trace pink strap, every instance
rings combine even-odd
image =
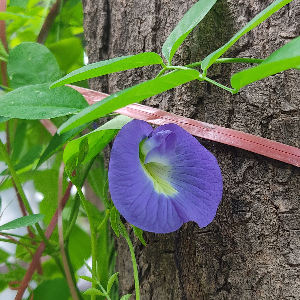
[[[275,159],[299,167],[300,165],[300,149],[271,140],[239,131],[226,128],[187,118],[173,114],[154,108],[139,104],[132,104],[117,110],[114,112],[137,119],[146,121],[156,125],[161,125],[170,123],[174,123],[180,126],[193,135],[210,140],[233,146]],[[90,105],[103,99],[108,96],[107,94],[75,86],[69,85],[82,94]]]

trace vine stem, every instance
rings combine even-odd
[[[265,60],[263,59],[245,58],[219,58],[213,63],[255,63],[259,64],[263,62]],[[201,66],[202,62],[203,61],[199,61],[199,62],[192,63],[185,66],[186,67],[190,68],[197,67]]]
[[[6,233],[8,234],[1,232],[0,235],[2,235],[14,237],[21,238],[31,241],[35,243],[40,243],[41,241],[41,240],[33,238],[27,236],[17,235],[19,234]],[[37,249],[37,246],[36,247]]]
[[[2,233],[0,233],[0,236],[4,236],[8,238],[6,239],[4,239],[0,238],[0,241],[5,242],[12,243],[17,245],[21,245],[25,247],[28,252],[32,255],[33,255],[32,251],[28,248],[28,244],[24,243],[21,242],[13,238],[8,235],[6,235]],[[30,245],[31,248],[37,249],[37,246],[34,245]]]
[[[107,209],[106,211],[106,215],[102,222],[100,224],[97,228],[97,232],[99,232],[103,226],[107,221],[109,219],[110,213],[110,209]]]
[[[93,279],[97,280],[96,276],[97,272],[97,263],[96,259],[97,251],[97,233],[96,229],[94,225],[94,221],[92,215],[92,214],[88,205],[88,201],[86,200],[80,187],[76,186],[77,190],[84,208],[87,214],[88,220],[90,225],[91,237],[92,258],[92,275]],[[91,300],[96,300],[96,295],[91,295]],[[92,288],[96,288],[96,283],[92,282]]]
[[[165,66],[158,74],[156,77],[157,78],[161,77],[167,70],[167,69]]]
[[[219,83],[205,76],[201,76],[200,75],[199,80],[203,81],[201,80],[204,80],[213,84],[219,87],[232,93],[232,94],[236,94],[238,91],[235,89],[230,88]]]
[[[44,44],[45,41],[55,20],[55,19],[58,14],[60,10],[61,0],[57,0],[52,7],[49,12],[47,16],[41,29],[37,39],[37,43]]]
[[[63,195],[63,180],[64,168],[64,164],[62,161],[61,166],[59,171],[58,184],[58,217],[57,221],[58,231],[60,250],[62,261],[64,268],[65,273],[67,282],[69,286],[70,292],[73,300],[79,300],[77,293],[76,288],[73,281],[69,266],[69,262],[66,255],[64,244],[63,227],[63,223],[62,214],[63,208],[60,201]]]
[[[120,219],[119,221],[120,233],[123,235],[126,240],[130,250],[132,260],[134,275],[135,286],[136,296],[136,300],[140,300],[140,295],[139,282],[137,264],[136,259],[132,242],[131,241],[127,231],[124,225]]]

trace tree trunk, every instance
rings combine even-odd
[[[183,225],[177,232],[165,235],[145,233],[147,247],[142,246],[135,238],[135,250],[138,261],[142,300],[157,300],[256,299],[300,299],[300,234],[299,189],[300,169],[265,157],[232,147],[201,139],[201,143],[217,156],[222,171],[224,183],[224,195],[215,219],[209,226],[200,229],[193,221]],[[145,104],[188,117],[261,136],[294,146],[299,147],[299,110],[300,96],[299,71],[291,70],[250,85],[234,95],[208,83],[195,81],[147,100]],[[162,44],[186,11],[197,1],[195,0],[84,0],[86,47],[90,63],[106,59],[148,51],[161,52]],[[179,65],[199,61],[229,40],[236,32],[273,1],[269,0],[219,0],[213,9],[182,45],[172,61]],[[299,34],[300,1],[293,1],[252,31],[240,39],[224,57],[241,57],[264,58]],[[161,67],[151,66],[90,80],[91,88],[105,92],[112,93],[156,76]],[[124,240],[119,238],[117,245],[120,295],[133,292],[134,285],[130,254]],[[207,76],[229,86],[229,77],[249,65],[213,65]]]

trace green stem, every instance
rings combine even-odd
[[[167,65],[166,70],[185,70],[192,69],[186,66],[168,66]]]
[[[73,229],[76,222],[79,211],[80,203],[80,199],[78,195],[76,195],[73,207],[72,206],[72,210],[70,214],[69,223],[68,228],[65,235],[64,236],[64,240],[68,240],[69,236],[71,233]]]
[[[263,59],[246,58],[220,58],[216,60],[216,63],[254,63],[259,64],[263,62],[265,60]]]
[[[90,225],[91,237],[92,258],[92,273],[93,279],[97,280],[96,276],[97,272],[97,263],[96,259],[97,253],[97,233],[96,229],[94,225],[94,221],[89,206],[88,202],[85,198],[81,189],[81,188],[76,186],[78,194],[79,194],[82,204],[87,214],[88,220]],[[95,295],[91,295],[91,300],[95,300],[96,296]],[[93,281],[92,285],[92,288],[96,288],[96,284]]]
[[[137,264],[136,259],[132,242],[131,241],[127,231],[124,225],[120,219],[119,221],[119,225],[121,234],[123,235],[126,240],[130,250],[133,266],[134,276],[135,286],[136,296],[136,300],[140,300],[140,295],[139,282]]]
[[[166,66],[165,68],[162,69],[155,78],[158,78],[162,76],[167,70]]]
[[[70,272],[71,276],[76,292],[78,299],[83,300],[84,300],[83,297],[80,292],[77,286],[76,278],[75,277],[75,273],[76,273],[73,268],[70,258],[69,249],[68,244],[69,246],[69,241],[67,240],[64,246],[64,248],[68,265]]]
[[[104,224],[106,223],[110,215],[110,209],[107,209],[106,211],[106,215],[102,222],[101,223],[97,228],[97,232],[99,232]]]
[[[0,55],[0,60],[7,63],[8,61],[8,59],[2,56],[1,57]],[[1,52],[0,54],[1,55]]]
[[[106,300],[111,300],[111,299],[107,292],[98,280],[98,284],[101,290],[105,295],[105,297],[108,299]]]
[[[0,232],[4,235],[7,236],[9,236],[16,237],[32,241],[38,243],[42,242],[41,241],[41,240],[28,237],[29,236],[23,236],[15,234],[9,233]]]
[[[101,284],[99,280],[95,279],[97,280],[95,280],[99,286],[101,291],[106,295],[104,296],[108,299],[106,300],[111,300],[111,299],[106,291]],[[85,263],[84,261],[85,265],[90,272],[93,276],[93,278],[95,277],[96,279],[96,274],[93,273],[93,271],[90,267],[86,262]]]
[[[32,248],[36,250],[38,247],[38,246],[30,244],[31,245],[24,243],[20,242],[20,241],[8,239],[0,238],[0,241],[14,244],[23,246],[28,249],[28,248]]]
[[[198,79],[202,81],[203,80],[204,80],[211,83],[215,85],[232,93],[233,94],[237,93],[237,90],[235,89],[230,88],[219,83],[207,77],[203,76],[202,76]]]
[[[2,85],[0,85],[1,88],[7,92],[14,90],[13,89],[9,87]]]
[[[0,40],[0,55],[4,57],[3,58],[7,60],[9,56],[9,55],[6,50],[5,47],[4,47],[2,42]]]
[[[69,219],[69,223],[68,228],[65,235],[64,236],[64,240],[67,240],[74,227],[74,226],[76,223],[77,218],[80,206],[80,198],[78,194],[75,197],[74,205],[73,206],[70,215]],[[86,168],[82,177],[81,178],[80,186],[82,186],[84,183],[95,160],[96,158],[96,156],[89,161],[89,162]]]
[[[261,59],[245,58],[220,58],[216,60],[215,63],[258,63],[258,64],[263,62],[264,60],[265,59]],[[201,66],[202,62],[203,61],[201,61],[186,65],[185,67],[192,68]]]
[[[58,23],[57,28],[56,41],[58,42],[60,40],[61,28],[61,14],[64,2],[64,0],[61,0],[60,3],[59,8],[58,19],[57,17]]]

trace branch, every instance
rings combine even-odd
[[[57,0],[52,7],[49,12],[45,20],[43,25],[37,38],[37,43],[44,44],[45,41],[48,35],[56,17],[58,15],[60,6],[61,0]]]
[[[54,136],[57,131],[57,127],[48,119],[41,119],[40,122],[51,135]]]

